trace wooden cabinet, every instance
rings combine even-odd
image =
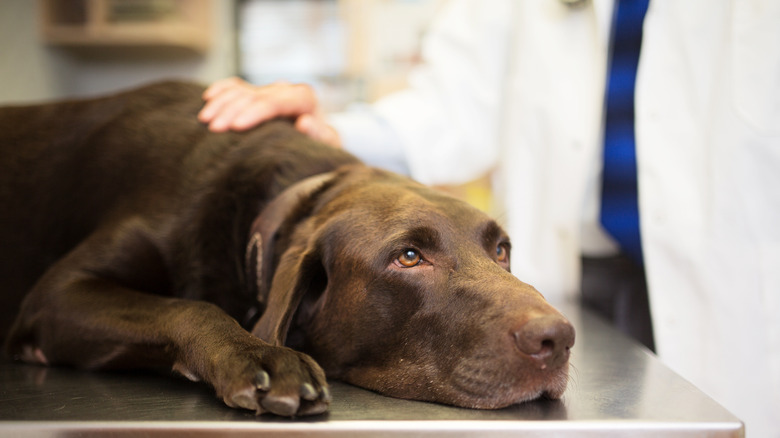
[[[46,42],[53,45],[88,47],[92,46],[113,47],[127,46],[144,47],[180,47],[202,52],[208,49],[211,39],[211,25],[210,21],[212,5],[211,0],[39,0],[41,31]]]

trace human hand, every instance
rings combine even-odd
[[[209,125],[209,129],[214,132],[239,131],[247,130],[261,123],[277,117],[295,117],[295,127],[301,132],[315,139],[337,147],[341,146],[340,138],[336,130],[326,122],[313,89],[309,85],[278,82],[262,86],[256,86],[236,77],[215,81],[202,95],[206,103],[198,115],[200,121]]]

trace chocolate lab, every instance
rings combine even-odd
[[[326,376],[392,396],[477,408],[499,408],[541,396],[560,398],[567,384],[569,350],[575,340],[572,325],[534,289],[509,273],[510,242],[498,224],[471,206],[395,174],[365,166],[347,153],[317,143],[297,133],[287,121],[273,121],[247,133],[214,134],[197,121],[202,87],[180,83],[162,83],[104,98],[0,109],[0,271],[3,305],[2,331],[7,355],[23,361],[48,365],[63,364],[87,369],[168,368],[213,386],[226,405],[288,416],[325,412],[330,401]]]

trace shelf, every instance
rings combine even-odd
[[[211,0],[39,0],[42,33],[46,42],[53,45],[77,47],[177,47],[203,52],[208,49],[211,39],[211,29],[210,20]]]

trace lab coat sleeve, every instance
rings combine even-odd
[[[410,74],[408,88],[381,99],[373,104],[344,114],[334,115],[332,121],[342,137],[345,148],[372,164],[389,164],[393,170],[408,170],[412,177],[426,184],[443,184],[462,183],[479,177],[496,165],[499,155],[499,116],[501,109],[509,40],[512,0],[493,0],[480,2],[453,0],[438,15],[422,45],[423,63]]]
[[[348,111],[331,115],[328,121],[339,133],[343,147],[369,165],[376,166],[408,176],[410,172],[405,157],[403,147],[397,133],[370,105],[362,104],[355,104]]]

